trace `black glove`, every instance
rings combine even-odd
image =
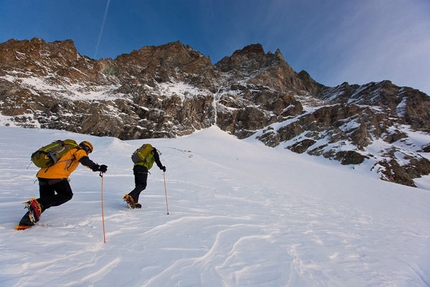
[[[99,164],[95,165],[93,169],[92,169],[94,172],[99,171],[103,173],[105,173],[107,170],[107,166],[105,165],[97,165]]]
[[[99,166],[98,170],[103,173],[106,173],[107,171],[107,166],[103,164]]]
[[[163,170],[163,172],[166,172],[166,168],[167,167],[163,166],[159,169]]]

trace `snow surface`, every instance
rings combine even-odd
[[[0,127],[0,207],[0,286],[278,286],[430,286],[430,191],[381,181],[358,171],[323,163],[315,157],[295,154],[281,148],[271,149],[255,140],[241,141],[213,127],[182,138],[121,141],[115,138],[89,136],[62,131]],[[25,231],[14,231],[14,227],[25,212],[23,202],[38,195],[38,187],[35,181],[36,167],[29,165],[31,152],[50,141],[67,138],[91,141],[96,149],[89,157],[110,167],[104,178],[104,220],[106,232],[106,244],[103,239],[101,193],[102,177],[81,166],[71,176],[74,198],[63,205],[46,210],[37,226]],[[121,198],[134,187],[130,154],[144,142],[150,142],[162,152],[161,159],[168,169],[165,174],[169,216],[167,212],[163,173],[156,167],[151,170],[147,188],[141,195],[142,210],[129,210]],[[430,177],[423,177],[421,185],[430,187]]]
[[[0,78],[8,81],[12,83],[18,82],[23,87],[27,88],[35,95],[39,95],[40,92],[49,93],[51,96],[62,97],[72,100],[112,100],[126,97],[126,95],[119,93],[113,93],[113,91],[119,88],[119,86],[113,85],[88,86],[84,84],[68,83],[71,79],[64,78],[61,84],[52,83],[52,78],[56,77],[51,74],[45,77],[35,76],[31,76],[23,77],[18,74],[14,75],[10,75],[0,76]],[[73,69],[82,73],[79,69]]]

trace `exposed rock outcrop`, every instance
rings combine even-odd
[[[388,81],[358,85],[344,83],[335,87],[327,87],[314,81],[306,71],[296,73],[288,64],[279,50],[266,53],[260,44],[249,45],[213,65],[209,58],[188,46],[178,42],[157,46],[144,47],[113,59],[94,60],[80,55],[71,40],[48,43],[41,39],[23,40],[10,40],[0,45],[0,108],[2,124],[33,128],[62,129],[75,132],[128,139],[182,136],[215,124],[222,129],[241,138],[255,137],[271,147],[283,146],[295,152],[324,157],[351,166],[372,162],[372,170],[380,174],[382,179],[412,186],[415,178],[430,173],[429,149],[430,135],[430,99],[428,95],[410,87],[399,87]]]

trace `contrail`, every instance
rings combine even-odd
[[[105,11],[101,28],[98,39],[95,53],[94,58],[96,59],[100,43],[102,34],[103,34],[103,30],[104,28],[105,22],[108,12],[110,1],[111,0],[108,0],[107,3]]]

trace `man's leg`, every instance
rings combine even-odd
[[[58,206],[72,199],[73,193],[69,183],[67,179],[63,179],[57,182],[48,179],[47,184],[40,184],[40,197],[38,201],[42,206],[44,210],[53,206]],[[46,181],[42,182],[46,183]]]
[[[133,171],[135,178],[135,188],[129,193],[133,198],[136,204],[137,203],[138,203],[140,193],[146,188],[147,184],[148,171],[145,167],[136,165],[133,169]]]

